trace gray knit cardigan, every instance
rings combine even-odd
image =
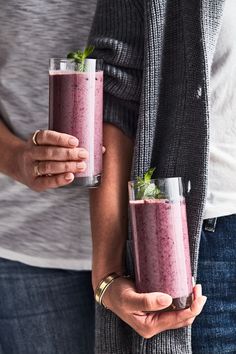
[[[180,176],[191,181],[191,192],[187,199],[187,209],[193,274],[196,278],[201,225],[206,193],[209,151],[209,95],[211,66],[222,17],[224,0],[98,0],[97,8],[89,42],[96,47],[96,57],[103,58],[105,62],[105,121],[116,125],[128,135],[136,138],[133,166],[133,177],[142,173],[151,166],[156,166],[160,177]],[[163,354],[176,353],[180,354],[191,353],[191,328],[186,328],[164,332],[148,340],[143,339],[111,312],[97,306],[96,333],[96,354],[139,354],[154,353]]]

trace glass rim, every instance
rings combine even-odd
[[[156,177],[158,178],[154,178],[150,180],[149,179],[149,183],[153,183],[157,181],[173,180],[178,180],[182,182],[183,181],[183,177],[169,177],[165,178],[167,177],[161,178],[163,177]],[[130,185],[133,185],[137,183],[139,181],[135,180],[132,180],[128,181],[129,186]]]
[[[67,73],[71,72],[75,72],[78,74],[91,74],[97,72],[104,72],[103,67],[104,63],[103,59],[89,58],[86,59],[80,63],[79,63],[72,58],[49,58],[48,64],[49,68],[48,66],[49,73],[67,72]]]
[[[55,57],[51,57],[50,59],[49,57],[49,62],[54,61],[72,62],[74,62],[74,59],[73,58],[69,58]],[[94,60],[100,62],[100,61],[102,62],[105,60],[98,58],[87,58],[84,60]]]

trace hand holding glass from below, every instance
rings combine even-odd
[[[138,292],[161,292],[169,294],[173,299],[172,306],[168,309],[177,310],[187,308],[192,304],[192,280],[186,210],[185,198],[184,198],[181,178],[167,178],[165,179],[151,179],[144,181],[129,182],[129,190],[133,245],[135,269],[135,281]]]

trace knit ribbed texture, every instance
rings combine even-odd
[[[90,41],[96,48],[96,57],[102,58],[105,64],[104,67],[105,80],[104,85],[105,94],[104,109],[104,117],[105,121],[115,124],[125,132],[128,136],[134,136],[136,130],[142,84],[143,50],[143,10],[142,1],[128,1],[118,0],[114,1],[106,0],[98,1],[95,21],[92,28]]]
[[[209,92],[210,70],[222,16],[224,0],[144,0],[99,0],[97,10],[89,42],[96,46],[96,56],[105,59],[105,87],[106,95],[104,121],[115,124],[128,135],[136,136],[132,178],[143,173],[151,166],[156,166],[158,177],[180,176],[186,181],[191,181],[192,191],[187,197],[187,209],[193,274],[196,278],[199,242],[203,210],[206,196],[209,150]],[[97,308],[96,354],[146,354],[150,353],[167,354],[192,354],[190,329],[186,328],[162,333],[149,340],[140,337],[112,313],[101,308]]]

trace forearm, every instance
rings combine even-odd
[[[0,120],[0,173],[6,174],[7,175],[13,178],[16,178],[16,167],[14,162],[14,158],[19,147],[23,144],[25,144],[25,142],[13,134],[7,127],[1,119]]]
[[[104,156],[103,178],[101,187],[92,190],[90,194],[91,202],[91,221],[93,240],[93,287],[95,288],[101,279],[108,274],[112,272],[122,272],[124,268],[123,260],[125,243],[127,236],[128,212],[128,201],[127,184],[130,174],[133,149],[133,141],[122,133],[119,129],[109,124],[105,124],[104,129],[104,144],[106,148],[106,152]]]

